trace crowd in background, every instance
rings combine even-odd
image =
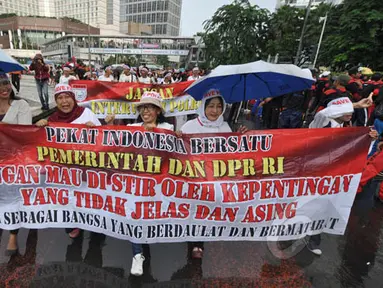
[[[42,106],[42,110],[49,110],[49,102],[48,87],[58,84],[67,84],[72,80],[87,80],[113,82],[124,82],[148,84],[164,85],[188,81],[196,80],[209,73],[196,67],[191,70],[169,68],[161,69],[149,69],[146,65],[142,65],[135,67],[124,64],[112,66],[107,66],[103,68],[96,68],[87,66],[80,60],[78,60],[74,57],[64,64],[55,66],[46,64],[41,54],[36,54],[29,68],[29,72],[33,71],[40,100]],[[20,76],[17,76],[18,83],[12,81],[13,85],[16,89],[18,94],[20,87]]]
[[[63,83],[63,81],[67,81],[66,78],[73,77],[78,80],[95,80],[111,82],[135,82],[147,84],[169,84],[195,80],[206,74],[207,72],[196,67],[189,71],[182,68],[180,69],[169,68],[161,69],[150,69],[145,65],[141,65],[138,67],[131,66],[127,64],[123,64],[114,66],[107,66],[103,68],[94,68],[90,69],[80,60],[76,61],[74,58],[62,65],[58,65],[55,67],[48,65],[50,75],[49,84],[53,86],[56,84]]]
[[[346,125],[351,126],[370,126],[374,124],[375,120],[383,115],[383,111],[379,112],[383,107],[383,75],[380,73],[374,73],[370,75],[362,75],[362,67],[352,67],[344,74],[334,75],[329,71],[320,72],[315,69],[311,70],[313,77],[316,81],[311,90],[285,95],[283,97],[269,98],[251,102],[253,114],[257,114],[261,120],[263,128],[269,129],[284,128],[297,128],[308,127],[314,119],[316,114],[328,106],[329,103],[335,99],[345,97],[350,99],[353,104],[363,99],[370,99],[373,104],[368,108],[359,108],[355,109],[351,120],[347,121]]]

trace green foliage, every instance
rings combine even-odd
[[[304,20],[305,10],[287,6],[283,6],[271,14],[255,5],[251,5],[248,0],[236,0],[231,4],[220,7],[211,19],[205,22],[205,32],[196,34],[202,36],[205,44],[208,63],[213,67],[222,64],[235,64],[253,61],[261,58],[266,59],[268,55],[279,55],[280,62],[293,62],[297,51]],[[306,53],[307,59],[313,61],[323,25],[319,21],[321,17],[328,15],[327,22],[317,64],[321,66],[330,66],[342,68],[347,65],[356,65],[360,63],[376,70],[383,70],[383,6],[380,0],[344,0],[343,5],[333,6],[323,3],[311,10],[303,43],[303,49]]]
[[[320,62],[328,65],[339,66],[347,65],[352,66],[360,64],[379,70],[383,69],[383,7],[380,0],[345,0],[342,5],[332,8],[329,14],[329,19],[330,23],[327,26],[324,40],[320,55]]]
[[[17,15],[16,13],[3,13],[5,14],[0,14],[0,19],[6,18],[18,16]]]
[[[169,58],[167,55],[160,55],[156,57],[157,59],[156,63],[159,65],[164,66],[165,68],[169,66],[170,63]]]
[[[83,22],[77,19],[69,17],[64,17],[61,19],[65,19],[71,21],[69,22],[84,24]]]
[[[268,54],[273,55],[279,54],[279,59],[285,62],[294,62],[299,43],[299,39],[301,34],[305,12],[304,10],[289,6],[283,6],[272,14],[270,22],[270,28],[268,32],[268,37],[267,50]]]
[[[268,25],[270,13],[265,9],[261,9],[256,5],[251,5],[248,0],[236,0],[231,4],[222,6],[218,9],[210,20],[204,22],[204,27],[205,31],[202,35],[206,48],[206,57],[207,61],[211,66],[215,66],[223,64],[239,64],[254,61],[262,58],[266,49]]]
[[[5,14],[0,14],[0,19],[12,17],[19,16],[15,13],[3,13]],[[65,19],[71,21],[69,22],[77,23],[86,24],[81,21],[77,19],[70,17],[63,17],[60,19]],[[55,19],[59,19],[61,18],[54,17],[50,17],[35,15],[28,15],[24,17],[28,17],[38,18]]]
[[[115,56],[111,56],[106,60],[103,63],[104,67],[105,66],[116,64],[116,62],[119,64],[123,63],[128,65],[131,66],[137,66],[138,64],[136,57],[123,55],[117,55],[117,61]]]

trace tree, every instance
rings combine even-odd
[[[272,14],[270,22],[270,28],[268,34],[268,39],[267,50],[268,54],[274,55],[279,54],[279,59],[283,62],[288,62],[293,63],[296,55],[299,43],[300,34],[302,29],[305,11],[302,9],[297,8],[286,5],[279,8],[276,12]]]
[[[318,61],[318,66],[344,66],[345,62],[345,59],[341,51],[343,44],[342,32],[340,30],[340,19],[343,12],[343,5],[337,6],[332,6],[328,13],[327,24],[324,32],[324,36],[320,50]]]
[[[355,65],[362,63],[376,69],[383,69],[383,8],[381,0],[344,0],[343,5],[338,8],[341,15],[339,19],[339,26],[338,45],[337,53],[334,57],[334,64],[341,62]]]
[[[235,0],[232,4],[221,6],[215,13],[211,19],[204,22],[205,33],[201,34],[206,47],[206,58],[208,63],[214,67],[223,64],[241,64],[257,60],[263,57],[266,49],[266,39],[270,14],[267,9],[261,9],[256,5],[251,5],[248,0]]]
[[[269,54],[274,55],[279,54],[279,61],[293,63],[297,52],[300,37],[303,27],[306,10],[293,7],[287,5],[281,7],[275,12],[271,16],[267,50]],[[319,40],[322,28],[322,25],[319,20],[323,17],[331,10],[333,6],[322,3],[310,11],[310,13],[303,41],[303,51],[298,63],[302,64],[307,61],[313,61],[318,47],[317,45]],[[331,25],[326,25],[328,29]]]
[[[331,65],[336,69],[344,69],[346,65],[353,66],[360,64],[367,65],[376,70],[383,70],[383,7],[380,0],[344,0],[343,4],[331,8],[328,12],[328,19],[322,45],[319,56],[319,64],[327,66]],[[325,14],[324,11],[320,14]]]
[[[156,57],[157,59],[157,61],[156,61],[158,65],[161,65],[165,67],[168,67],[170,63],[169,58],[167,55],[160,55]]]
[[[111,56],[106,60],[105,60],[103,64],[105,65],[103,66],[108,66],[116,63],[116,58],[115,56]]]

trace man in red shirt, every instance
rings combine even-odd
[[[41,54],[36,54],[29,68],[31,71],[35,71],[35,80],[40,100],[40,101],[42,105],[42,110],[49,110],[49,101],[48,88],[48,84],[50,77],[49,70],[49,66],[45,64],[44,60]]]
[[[352,100],[354,103],[357,102],[362,99],[363,91],[363,82],[361,79],[361,75],[360,70],[358,67],[354,67],[350,69],[349,68],[348,73],[351,78],[346,88],[352,95]],[[362,127],[367,125],[368,117],[368,113],[367,109],[356,109],[353,116],[352,122],[353,122],[355,126],[360,126]]]

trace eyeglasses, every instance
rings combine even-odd
[[[137,108],[139,112],[143,112],[147,109],[150,112],[156,111],[155,110],[157,107],[153,105],[149,104],[146,105],[142,105]]]

